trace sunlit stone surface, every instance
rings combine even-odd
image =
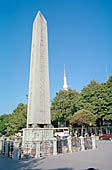
[[[47,27],[47,23],[45,19],[41,13],[39,11],[34,21],[33,25],[32,44],[31,55],[30,74],[29,87],[28,100],[28,104],[27,123],[27,127],[37,127],[37,125],[42,125],[47,124],[45,125],[51,124],[50,111],[50,103],[49,84],[49,78],[48,59],[48,46]]]

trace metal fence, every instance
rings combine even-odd
[[[72,152],[79,151],[81,150],[81,143],[80,138],[74,137],[72,137],[72,142],[71,140],[72,144]]]
[[[63,138],[57,137],[57,153],[64,153],[68,152],[68,142],[67,138]]]
[[[28,144],[28,143],[22,147],[22,141],[16,140],[11,140],[4,138],[5,139],[0,139],[0,154],[1,154],[7,157],[14,159],[18,159],[25,158],[25,156],[32,157],[36,157],[34,156],[38,155],[37,143],[32,144],[34,143]],[[57,146],[57,151],[55,152],[59,154],[61,153],[74,152],[97,148],[95,140],[95,137],[70,137],[70,136],[67,138],[63,137],[57,137],[56,139],[56,143],[58,143],[54,146]],[[54,149],[53,141],[40,141],[39,146],[40,157],[41,156],[46,156],[53,155]]]
[[[83,137],[85,138],[81,137],[82,138],[78,137],[71,137],[71,151],[74,152],[80,151],[83,150],[93,149],[93,142],[91,137]],[[68,139],[66,138],[62,138],[58,137],[57,140],[57,151],[58,155],[60,153],[64,153],[69,152]],[[80,141],[83,140],[83,142]]]
[[[17,145],[15,145],[15,141],[14,140],[10,140],[6,138],[2,138],[4,139],[0,139],[0,154],[10,158],[13,159],[17,156],[18,159],[21,159],[21,156],[23,152],[22,147],[22,142],[18,141],[16,141],[16,144],[19,144]]]
[[[85,150],[90,149],[92,149],[92,138],[90,137],[86,137],[85,136],[84,141]]]

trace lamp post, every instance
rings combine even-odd
[[[90,136],[92,132],[92,131],[91,127],[92,123],[90,122],[89,126],[90,124]]]

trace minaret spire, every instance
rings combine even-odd
[[[67,79],[66,75],[65,64],[64,65],[64,83],[63,88],[64,90],[68,90]]]

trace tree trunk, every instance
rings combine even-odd
[[[83,136],[83,130],[84,126],[82,124],[81,132],[81,136]]]

